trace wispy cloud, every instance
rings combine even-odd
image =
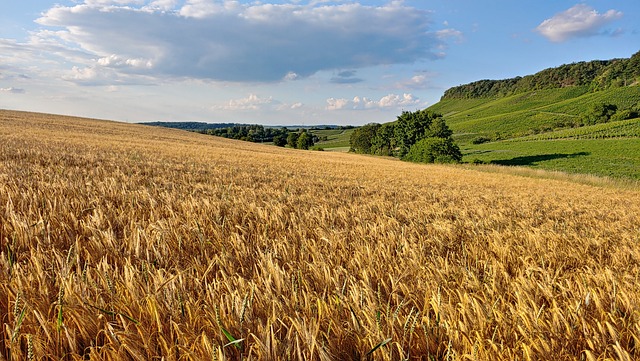
[[[585,4],[577,4],[569,9],[555,15],[551,18],[544,20],[535,30],[548,39],[553,42],[563,42],[572,38],[579,37],[584,37],[602,34],[607,34],[601,32],[602,27],[622,17],[624,13],[612,9],[603,14],[598,13],[595,9]]]
[[[144,1],[110,0],[85,0],[80,4],[73,6],[57,6],[45,12],[36,22],[49,29],[33,34],[35,38],[52,46],[63,47],[69,52],[81,52],[91,55],[75,65],[100,73],[97,68],[110,69],[120,74],[139,75],[174,78],[191,78],[238,82],[273,82],[304,78],[323,70],[351,69],[383,65],[410,63],[441,57],[441,45],[446,38],[459,36],[454,31],[437,33],[430,30],[429,12],[394,2],[380,6],[369,6],[358,3],[338,4],[315,2],[304,4],[297,2],[285,4],[211,0],[188,0],[184,2],[169,0]],[[347,83],[360,81],[357,77],[336,76],[332,82]],[[61,56],[65,56],[65,51],[57,51]]]
[[[396,83],[394,88],[401,89],[424,89],[428,88],[432,86],[431,81],[434,74],[427,72],[419,73],[415,75],[410,78]]]

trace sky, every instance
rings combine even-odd
[[[640,1],[636,0],[354,0],[251,0],[29,0],[0,2],[0,108],[90,117],[130,122],[169,121],[231,122],[271,125],[317,125],[321,124],[358,125],[393,121],[403,111],[415,111],[437,103],[447,88],[483,79],[501,79],[527,75],[551,67],[581,61],[627,58],[640,50]]]

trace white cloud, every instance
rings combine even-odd
[[[272,97],[264,98],[260,97],[255,94],[249,94],[247,97],[239,99],[232,99],[227,103],[222,105],[218,105],[213,107],[214,109],[225,110],[256,110],[265,106],[273,104],[274,101]]]
[[[127,67],[143,69],[149,69],[153,67],[153,60],[140,58],[136,59],[126,59],[114,54],[98,59],[97,62],[101,66],[118,68],[121,67]]]
[[[285,75],[284,80],[290,81],[297,80],[299,78],[298,74],[297,74],[293,72],[290,72]]]
[[[600,14],[593,8],[585,4],[578,4],[563,12],[556,14],[552,18],[544,20],[535,30],[548,39],[553,42],[562,42],[575,37],[581,37],[590,36],[598,34],[601,28],[605,25],[622,17],[624,13],[614,10],[608,10],[605,14]]]
[[[349,104],[349,100],[342,98],[329,98],[326,100],[327,104],[326,110],[338,110],[346,108]]]
[[[430,84],[433,74],[431,73],[421,73],[415,75],[409,79],[404,80],[399,82],[395,84],[395,88],[400,89],[423,89],[428,88],[432,85]]]
[[[401,96],[396,94],[390,94],[382,98],[379,102],[379,107],[401,107],[405,106],[418,105],[421,101],[411,94],[406,93]]]
[[[304,107],[303,103],[297,102],[290,104],[275,99],[271,96],[265,97],[252,93],[245,96],[247,97],[236,99],[232,99],[222,104],[218,104],[211,107],[212,110],[237,111],[271,111],[294,110]]]
[[[7,88],[0,88],[0,92],[2,92],[14,94],[23,94],[27,92],[25,90],[20,88],[9,87]]]
[[[76,66],[108,68],[129,75],[139,74],[168,78],[192,78],[239,82],[274,82],[304,78],[323,70],[352,69],[383,65],[412,63],[440,57],[441,45],[445,38],[458,36],[453,30],[436,33],[430,31],[429,12],[394,2],[379,6],[369,6],[358,3],[330,4],[324,2],[275,4],[255,2],[249,3],[227,0],[189,0],[185,2],[173,0],[85,0],[76,6],[57,6],[44,13],[37,22],[46,28],[35,34],[34,38],[50,47],[63,48],[55,53],[66,59],[72,56]]]
[[[451,28],[446,28],[448,29],[443,29],[435,32],[436,36],[440,39],[443,40],[454,39],[455,41],[459,43],[463,41],[464,39],[464,35],[461,31]]]
[[[399,108],[411,106],[417,106],[421,105],[421,101],[412,94],[405,93],[401,95],[395,94],[389,94],[380,98],[379,100],[375,100],[365,97],[356,96],[351,100],[343,98],[328,98],[326,101],[327,105],[325,109],[330,110],[353,109],[393,108]]]

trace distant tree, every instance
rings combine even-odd
[[[359,153],[367,154],[371,153],[372,145],[376,137],[378,129],[380,128],[380,124],[374,123],[370,123],[355,129],[351,135],[349,140],[350,146],[350,150],[354,152]]]
[[[292,148],[297,148],[299,133],[295,132],[290,132],[287,137],[287,145],[291,147]]]
[[[613,104],[597,103],[592,105],[583,117],[583,122],[588,125],[591,125],[599,123],[604,123],[608,122],[611,118],[617,111],[617,106]]]
[[[273,137],[273,141],[274,145],[281,147],[283,147],[287,145],[287,136],[283,134],[278,134]]]
[[[299,134],[299,135],[296,142],[296,148],[299,149],[303,149],[307,150],[314,145],[313,137],[310,133],[304,130]]]

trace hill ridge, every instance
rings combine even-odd
[[[617,87],[634,85],[640,83],[640,50],[629,58],[619,58],[607,60],[597,60],[576,62],[542,70],[534,74],[499,80],[484,79],[453,87],[446,90],[441,99],[465,99],[499,97],[507,96],[534,90],[551,89],[579,86],[588,86],[590,90],[594,91]]]

